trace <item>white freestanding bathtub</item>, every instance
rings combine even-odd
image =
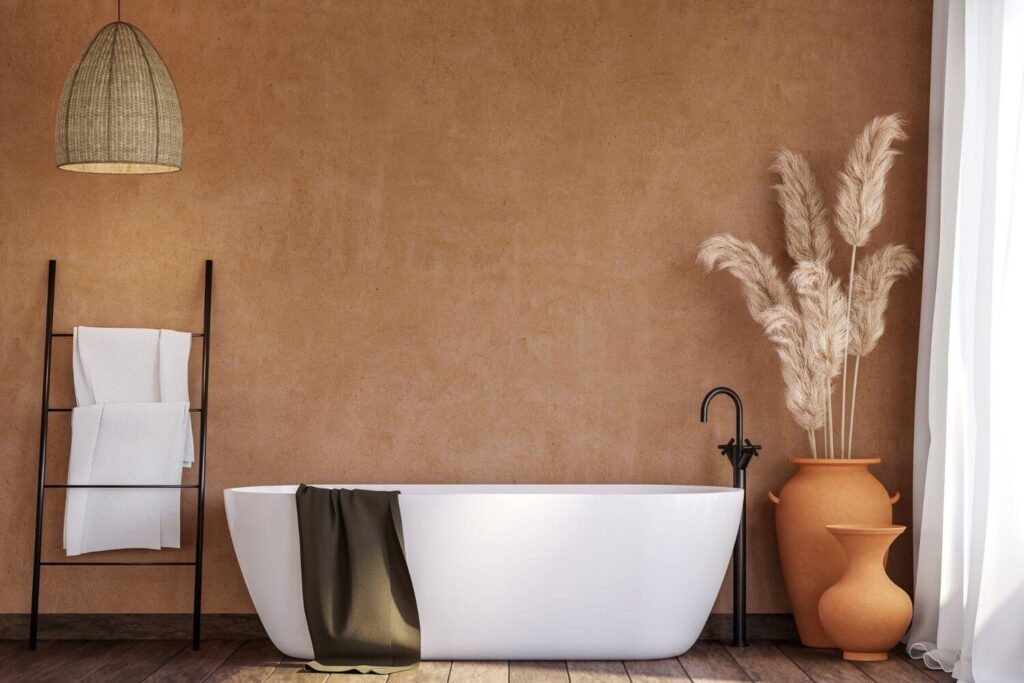
[[[424,659],[651,659],[676,656],[688,650],[699,635],[723,581],[738,528],[743,493],[739,489],[695,486],[565,485],[345,485],[349,487],[399,491],[408,563],[417,599]],[[314,656],[302,604],[295,485],[225,489],[226,511],[235,551],[253,603],[272,642],[286,655],[307,660]]]

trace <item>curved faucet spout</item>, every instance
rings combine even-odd
[[[700,412],[700,422],[707,422],[710,402],[717,396],[721,394],[725,394],[731,398],[735,406],[737,421],[737,437],[739,438],[742,433],[742,423],[743,407],[741,399],[735,391],[728,387],[721,386],[713,389],[706,394],[702,402]]]

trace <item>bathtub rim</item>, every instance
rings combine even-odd
[[[729,486],[654,484],[483,484],[339,483],[329,484],[317,483],[308,485],[320,488],[368,489],[382,491],[409,489],[408,493],[402,490],[402,495],[457,495],[462,496],[485,495],[509,495],[513,496],[528,495],[599,496],[728,495],[743,495],[743,490]],[[224,488],[224,494],[293,495],[300,484],[275,484]]]

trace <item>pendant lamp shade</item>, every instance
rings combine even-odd
[[[58,167],[64,170],[97,173],[132,174],[162,173],[180,170],[182,160],[183,128],[178,98],[171,76],[156,50],[140,29],[128,23],[114,22],[103,27],[91,41],[72,68],[62,91],[56,121],[56,147]]]

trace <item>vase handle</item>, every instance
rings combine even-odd
[[[890,504],[896,504],[901,498],[901,492],[897,491],[889,498]]]
[[[768,497],[771,502],[777,506],[780,502],[780,498],[773,492],[769,490],[768,493]]]

